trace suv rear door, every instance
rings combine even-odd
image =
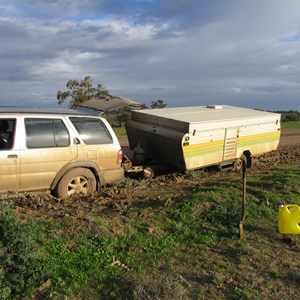
[[[120,162],[118,162],[118,153],[120,149],[120,146],[118,142],[115,142],[113,137],[104,121],[98,118],[80,117],[70,117],[70,120],[74,126],[81,138],[84,144],[79,145],[79,157],[82,156],[82,159],[86,159],[96,161],[99,166],[101,170],[108,170],[120,168]]]

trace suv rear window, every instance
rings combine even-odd
[[[76,129],[84,143],[88,145],[99,144],[109,144],[113,142],[112,138],[108,130],[104,124],[100,119],[92,118],[86,118],[70,117],[70,120]]]
[[[62,120],[58,119],[52,119],[30,118],[25,119],[26,136],[27,148],[37,148],[60,147],[64,147],[69,146],[70,143],[69,134]]]

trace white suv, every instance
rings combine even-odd
[[[0,192],[5,192],[13,190],[18,191],[51,190],[57,197],[65,198],[75,194],[90,194],[106,184],[123,178],[124,171],[121,165],[122,161],[122,151],[119,143],[111,127],[105,119],[92,115],[65,109],[40,109],[9,107],[0,107]]]

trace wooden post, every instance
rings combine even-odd
[[[245,239],[245,237],[243,225],[245,220],[246,208],[246,202],[247,198],[246,193],[246,183],[247,171],[247,163],[244,159],[242,162],[242,174],[243,184],[242,203],[242,212],[240,221],[239,226],[240,235],[240,239]]]

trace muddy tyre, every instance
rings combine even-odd
[[[234,166],[234,170],[237,172],[241,171],[243,167],[243,163],[245,160],[247,166],[247,158],[243,153],[240,158],[235,161]]]
[[[153,169],[149,167],[148,167],[144,169],[143,174],[145,179],[151,179],[153,178],[155,174]]]
[[[55,193],[58,198],[66,198],[70,197],[74,195],[89,195],[94,192],[95,192],[96,188],[96,181],[95,177],[92,172],[88,169],[84,168],[76,168],[69,171],[62,177],[57,186]]]

